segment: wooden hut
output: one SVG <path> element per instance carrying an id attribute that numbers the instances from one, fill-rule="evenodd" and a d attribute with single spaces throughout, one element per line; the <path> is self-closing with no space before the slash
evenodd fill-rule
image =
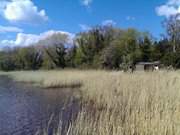
<path id="1" fill-rule="evenodd" d="M 142 70 L 147 71 L 152 71 L 156 69 L 159 69 L 160 63 L 159 61 L 154 61 L 156 62 L 140 62 L 136 64 L 136 70 L 139 71 L 144 71 Z"/>

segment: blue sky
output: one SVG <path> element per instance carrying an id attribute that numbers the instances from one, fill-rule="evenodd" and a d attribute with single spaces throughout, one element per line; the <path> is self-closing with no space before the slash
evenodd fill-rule
<path id="1" fill-rule="evenodd" d="M 123 28 L 133 27 L 138 29 L 142 31 L 148 31 L 154 35 L 152 36 L 159 38 L 160 34 L 164 32 L 161 23 L 163 19 L 171 15 L 176 13 L 180 13 L 180 0 L 0 0 L 0 46 L 10 45 L 29 44 L 44 38 L 50 34 L 64 32 L 68 34 L 74 34 L 80 31 L 89 29 L 92 26 L 99 24 L 105 24 L 110 23 L 118 27 Z"/>

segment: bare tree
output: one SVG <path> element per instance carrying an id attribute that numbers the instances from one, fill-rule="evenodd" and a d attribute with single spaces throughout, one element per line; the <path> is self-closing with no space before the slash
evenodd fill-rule
<path id="1" fill-rule="evenodd" d="M 165 24 L 166 29 L 168 36 L 169 40 L 172 42 L 173 48 L 173 52 L 175 53 L 179 47 L 180 45 L 180 14 L 178 14 L 170 16 L 167 20 L 166 18 L 164 25 Z"/>

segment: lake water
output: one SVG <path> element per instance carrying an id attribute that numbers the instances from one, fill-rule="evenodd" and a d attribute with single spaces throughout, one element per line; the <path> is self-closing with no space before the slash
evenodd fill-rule
<path id="1" fill-rule="evenodd" d="M 38 132 L 42 135 L 42 129 L 48 129 L 49 135 L 51 135 L 53 130 L 56 129 L 57 125 L 59 124 L 60 120 L 63 121 L 63 129 L 69 122 L 69 121 L 76 117 L 76 115 L 79 109 L 78 101 L 73 97 L 73 91 L 77 90 L 63 89 L 65 90 L 55 89 L 43 89 L 34 87 L 27 85 L 16 83 L 7 77 L 1 76 L 0 79 L 0 135 L 34 135 Z"/>

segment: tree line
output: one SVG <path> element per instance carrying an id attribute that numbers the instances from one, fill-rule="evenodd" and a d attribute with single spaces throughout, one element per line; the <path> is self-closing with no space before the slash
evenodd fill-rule
<path id="1" fill-rule="evenodd" d="M 4 49 L 0 51 L 0 70 L 6 71 L 21 70 L 31 70 L 65 68 L 72 68 L 95 69 L 120 69 L 127 70 L 130 65 L 134 65 L 138 62 L 146 62 L 159 61 L 166 67 L 171 66 L 177 69 L 180 68 L 180 15 L 178 14 L 172 16 L 164 21 L 163 25 L 166 30 L 166 34 L 164 35 L 162 39 L 158 40 L 153 39 L 150 33 L 144 32 L 139 31 L 133 28 L 123 29 L 117 28 L 113 26 L 96 26 L 87 31 L 78 33 L 74 38 L 74 40 L 70 47 L 68 44 L 68 37 L 66 34 L 62 34 L 54 35 L 44 40 L 38 42 L 37 44 L 26 47 L 16 47 L 12 49 Z"/>

